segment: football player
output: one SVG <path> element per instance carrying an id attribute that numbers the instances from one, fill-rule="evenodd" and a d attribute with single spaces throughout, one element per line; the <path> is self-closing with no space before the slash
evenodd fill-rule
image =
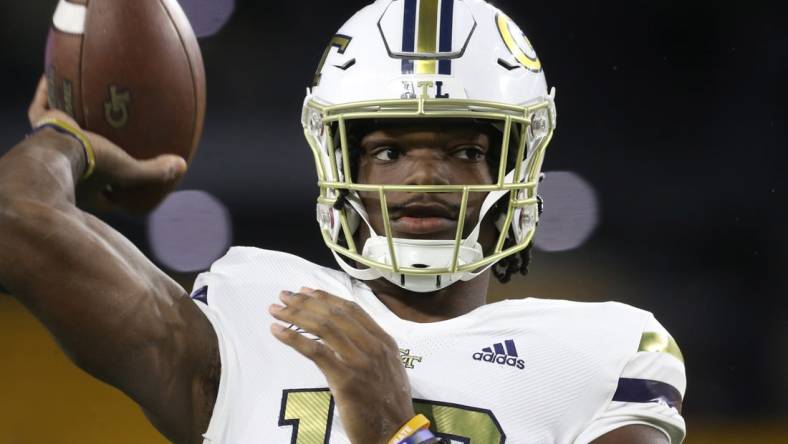
<path id="1" fill-rule="evenodd" d="M 0 281 L 43 321 L 75 363 L 98 378 L 119 388 L 141 405 L 155 426 L 174 442 L 241 443 L 535 443 L 681 443 L 686 432 L 680 409 L 686 384 L 682 356 L 674 340 L 650 313 L 618 303 L 589 304 L 528 298 L 485 305 L 491 276 L 506 282 L 514 271 L 525 271 L 541 207 L 537 191 L 545 149 L 557 124 L 553 92 L 548 92 L 541 64 L 525 34 L 505 14 L 482 0 L 379 0 L 358 12 L 331 38 L 304 103 L 302 124 L 316 164 L 320 194 L 316 205 L 320 231 L 343 272 L 325 268 L 288 254 L 245 247 L 234 248 L 197 279 L 191 296 L 150 262 L 125 238 L 75 205 L 75 198 L 100 198 L 106 186 L 168 185 L 184 173 L 185 162 L 171 156 L 137 162 L 101 136 L 81 131 L 67 115 L 46 108 L 46 84 L 41 84 L 29 112 L 36 131 L 0 160 L 0 251 L 9 252 L 0 256 Z"/>

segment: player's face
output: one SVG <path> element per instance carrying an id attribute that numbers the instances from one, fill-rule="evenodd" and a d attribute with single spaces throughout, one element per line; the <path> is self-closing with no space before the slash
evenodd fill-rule
<path id="1" fill-rule="evenodd" d="M 491 148 L 489 135 L 473 125 L 451 124 L 447 125 L 421 124 L 379 127 L 365 135 L 360 142 L 360 154 L 358 166 L 358 182 L 370 184 L 437 185 L 471 184 L 492 184 L 493 180 L 487 158 Z M 460 209 L 461 193 L 391 193 L 386 195 L 393 237 L 417 239 L 455 239 Z M 371 223 L 377 233 L 385 233 L 379 198 L 376 193 L 360 193 Z M 476 224 L 481 205 L 485 197 L 485 193 L 470 193 L 468 201 L 468 209 L 464 226 L 466 236 Z"/>

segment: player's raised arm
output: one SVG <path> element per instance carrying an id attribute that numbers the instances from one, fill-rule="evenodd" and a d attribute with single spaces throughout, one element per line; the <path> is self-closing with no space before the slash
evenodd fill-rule
<path id="1" fill-rule="evenodd" d="M 170 439 L 179 442 L 198 442 L 209 421 L 215 396 L 219 362 L 216 337 L 208 321 L 192 302 L 183 288 L 158 269 L 128 240 L 95 217 L 79 209 L 75 204 L 77 196 L 110 204 L 102 190 L 108 186 L 130 188 L 141 185 L 169 185 L 184 173 L 185 161 L 174 156 L 164 156 L 148 161 L 136 161 L 104 138 L 85 132 L 95 154 L 95 170 L 90 179 L 79 184 L 88 167 L 86 151 L 79 140 L 56 126 L 41 129 L 20 143 L 0 160 L 0 282 L 45 324 L 71 359 L 90 374 L 122 390 L 142 406 L 155 425 Z M 65 114 L 46 110 L 46 85 L 42 81 L 30 110 L 32 124 L 50 117 L 77 127 Z"/>

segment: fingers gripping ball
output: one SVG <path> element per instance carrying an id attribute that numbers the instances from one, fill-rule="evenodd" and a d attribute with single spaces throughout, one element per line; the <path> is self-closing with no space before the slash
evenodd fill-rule
<path id="1" fill-rule="evenodd" d="M 48 39 L 45 60 L 50 106 L 70 114 L 84 130 L 100 134 L 120 146 L 136 159 L 149 159 L 165 153 L 176 154 L 190 162 L 201 135 L 205 111 L 205 78 L 203 62 L 197 40 L 187 18 L 176 0 L 59 0 Z M 140 208 L 150 208 L 160 201 L 169 190 L 155 189 L 117 191 L 138 203 Z"/>

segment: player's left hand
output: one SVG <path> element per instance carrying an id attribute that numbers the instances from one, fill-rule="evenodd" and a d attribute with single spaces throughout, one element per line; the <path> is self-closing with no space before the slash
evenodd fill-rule
<path id="1" fill-rule="evenodd" d="M 284 305 L 274 304 L 270 307 L 271 315 L 283 322 L 297 326 L 322 339 L 314 340 L 276 323 L 270 329 L 276 338 L 314 362 L 325 375 L 346 431 L 352 443 L 385 443 L 403 425 L 414 416 L 410 386 L 397 344 L 375 321 L 356 304 L 324 292 L 303 288 L 298 293 L 282 292 L 279 297 Z"/>

